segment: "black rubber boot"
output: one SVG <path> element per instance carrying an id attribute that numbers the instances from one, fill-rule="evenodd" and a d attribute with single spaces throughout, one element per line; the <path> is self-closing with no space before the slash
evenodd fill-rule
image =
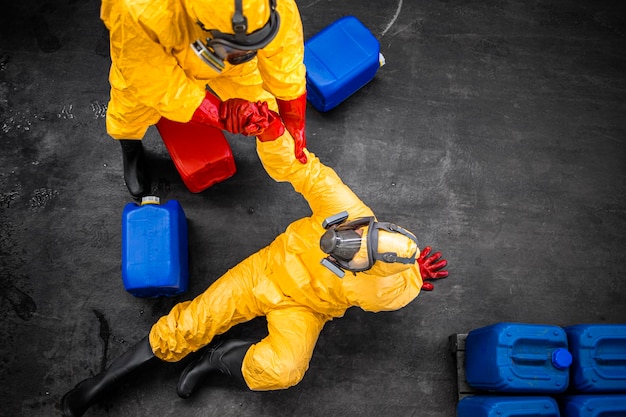
<path id="1" fill-rule="evenodd" d="M 126 185 L 130 193 L 134 198 L 139 199 L 150 192 L 150 184 L 149 175 L 147 171 L 142 140 L 119 140 L 122 148 L 123 157 L 124 177 Z"/>
<path id="2" fill-rule="evenodd" d="M 239 340 L 227 340 L 219 343 L 207 349 L 198 360 L 193 362 L 184 370 L 179 379 L 177 386 L 177 393 L 182 398 L 189 398 L 204 379 L 211 373 L 217 371 L 234 378 L 246 385 L 241 370 L 243 360 L 246 353 L 253 343 L 249 341 Z"/>
<path id="3" fill-rule="evenodd" d="M 89 407 L 101 399 L 105 393 L 124 377 L 142 366 L 151 360 L 156 358 L 153 353 L 147 337 L 132 347 L 121 356 L 112 362 L 109 368 L 95 376 L 84 380 L 77 385 L 74 389 L 65 394 L 61 401 L 61 409 L 63 417 L 79 417 L 83 415 Z"/>

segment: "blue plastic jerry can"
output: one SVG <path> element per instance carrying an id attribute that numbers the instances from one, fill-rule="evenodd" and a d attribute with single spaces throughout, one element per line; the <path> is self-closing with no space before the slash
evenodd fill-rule
<path id="1" fill-rule="evenodd" d="M 506 393 L 561 393 L 567 389 L 569 381 L 569 367 L 573 360 L 568 348 L 567 336 L 561 327 L 549 325 L 502 322 L 474 330 L 468 333 L 466 340 L 465 362 L 467 383 L 475 389 Z"/>
<path id="2" fill-rule="evenodd" d="M 188 235 L 186 218 L 182 207 L 178 201 L 171 200 L 164 204 L 160 204 L 160 199 L 154 196 L 142 197 L 141 204 L 133 203 L 128 203 L 124 208 L 122 216 L 122 278 L 125 289 L 135 297 L 148 297 L 173 296 L 186 292 L 188 288 Z"/>
<path id="3" fill-rule="evenodd" d="M 331 110 L 372 80 L 380 67 L 384 64 L 384 58 L 380 51 L 380 44 L 371 32 L 355 16 L 345 16 L 335 21 L 305 42 L 304 62 L 306 67 L 307 99 L 318 111 L 323 112 Z"/>
<path id="4" fill-rule="evenodd" d="M 570 388 L 575 391 L 588 393 L 617 392 L 626 393 L 626 324 L 579 324 L 564 328 L 568 338 L 569 347 L 573 357 L 573 361 L 570 373 Z"/>
<path id="5" fill-rule="evenodd" d="M 562 417 L 622 417 L 626 416 L 626 393 L 621 394 L 592 394 L 570 395 L 564 396 L 559 399 L 559 403 Z"/>
<path id="6" fill-rule="evenodd" d="M 457 406 L 457 417 L 560 417 L 560 412 L 556 400 L 548 396 L 509 396 L 487 395 L 473 395 L 461 399 Z"/>

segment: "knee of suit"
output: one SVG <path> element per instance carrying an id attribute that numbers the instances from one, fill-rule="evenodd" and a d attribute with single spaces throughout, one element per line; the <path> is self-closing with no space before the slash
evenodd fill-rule
<path id="1" fill-rule="evenodd" d="M 295 358 L 288 355 L 282 356 L 275 356 L 271 359 L 264 355 L 256 356 L 254 351 L 246 355 L 242 368 L 242 372 L 246 383 L 251 390 L 276 390 L 288 388 L 296 385 L 303 379 L 304 375 L 308 369 L 308 360 L 301 358 Z"/>

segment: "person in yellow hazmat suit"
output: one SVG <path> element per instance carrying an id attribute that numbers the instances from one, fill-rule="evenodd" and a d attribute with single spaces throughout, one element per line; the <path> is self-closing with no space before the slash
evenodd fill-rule
<path id="1" fill-rule="evenodd" d="M 237 134 L 255 136 L 267 127 L 268 108 L 279 112 L 283 123 L 295 140 L 295 157 L 304 164 L 306 94 L 303 32 L 299 12 L 294 0 L 102 0 L 101 17 L 110 34 L 111 67 L 109 77 L 111 87 L 106 119 L 107 134 L 120 141 L 122 149 L 125 181 L 130 193 L 137 198 L 150 191 L 150 183 L 141 140 L 150 126 L 156 124 L 162 117 L 181 123 L 198 122 Z M 211 146 L 200 142 L 197 146 Z"/>
<path id="2" fill-rule="evenodd" d="M 277 140 L 257 141 L 257 150 L 264 168 L 275 181 L 288 181 L 308 202 L 313 214 L 294 222 L 268 246 L 253 254 L 228 271 L 195 299 L 177 304 L 154 324 L 149 335 L 114 361 L 105 371 L 80 383 L 63 397 L 61 407 L 65 417 L 80 416 L 122 377 L 151 361 L 177 362 L 189 354 L 205 348 L 204 353 L 183 371 L 178 381 L 177 392 L 183 398 L 189 397 L 210 373 L 220 372 L 242 381 L 250 390 L 274 390 L 287 388 L 300 382 L 306 372 L 319 335 L 325 323 L 344 314 L 347 309 L 354 306 L 373 312 L 395 310 L 404 307 L 417 296 L 425 280 L 447 277 L 448 273 L 444 268 L 447 264 L 439 252 L 432 254 L 429 246 L 420 252 L 416 237 L 409 231 L 392 223 L 378 221 L 373 212 L 341 180 L 336 173 L 305 148 L 306 163 L 302 164 L 293 154 L 294 140 L 286 130 Z M 212 343 L 213 339 L 238 324 L 265 315 L 269 334 L 260 341 L 226 339 Z"/>

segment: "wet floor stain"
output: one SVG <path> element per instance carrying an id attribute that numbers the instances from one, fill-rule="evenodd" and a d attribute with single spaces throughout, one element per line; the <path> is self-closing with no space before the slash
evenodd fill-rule
<path id="1" fill-rule="evenodd" d="M 110 334 L 111 336 L 109 324 L 103 313 L 98 310 L 94 309 L 93 311 L 98 319 L 100 324 L 99 335 L 103 343 L 103 354 L 101 359 L 100 370 L 103 371 L 106 369 L 108 353 Z"/>
<path id="2" fill-rule="evenodd" d="M 91 104 L 91 109 L 96 119 L 101 119 L 106 117 L 107 108 L 107 104 L 106 103 L 102 103 L 98 100 L 94 100 Z"/>
<path id="3" fill-rule="evenodd" d="M 0 297 L 1 297 L 10 303 L 17 316 L 24 321 L 30 320 L 33 316 L 37 309 L 37 306 L 34 300 L 28 295 L 14 285 L 9 283 L 6 283 L 0 286 Z"/>
<path id="4" fill-rule="evenodd" d="M 0 123 L 0 130 L 4 133 L 8 133 L 12 131 L 23 132 L 30 131 L 32 123 L 29 116 L 21 112 L 17 111 L 10 115 Z"/>
<path id="5" fill-rule="evenodd" d="M 73 104 L 69 103 L 64 105 L 63 106 L 60 112 L 61 113 L 58 113 L 57 117 L 63 119 L 72 119 L 75 117 L 73 111 Z"/>
<path id="6" fill-rule="evenodd" d="M 58 191 L 52 189 L 46 188 L 39 188 L 34 191 L 31 197 L 30 202 L 30 208 L 33 210 L 39 210 L 44 208 L 48 206 L 55 196 L 58 195 Z"/>
<path id="7" fill-rule="evenodd" d="M 5 71 L 10 61 L 10 56 L 4 54 L 0 54 L 0 72 L 1 72 Z"/>
<path id="8" fill-rule="evenodd" d="M 2 193 L 0 193 L 0 208 L 10 209 L 12 202 L 18 198 L 20 194 L 19 189 L 17 190 L 12 190 Z"/>

